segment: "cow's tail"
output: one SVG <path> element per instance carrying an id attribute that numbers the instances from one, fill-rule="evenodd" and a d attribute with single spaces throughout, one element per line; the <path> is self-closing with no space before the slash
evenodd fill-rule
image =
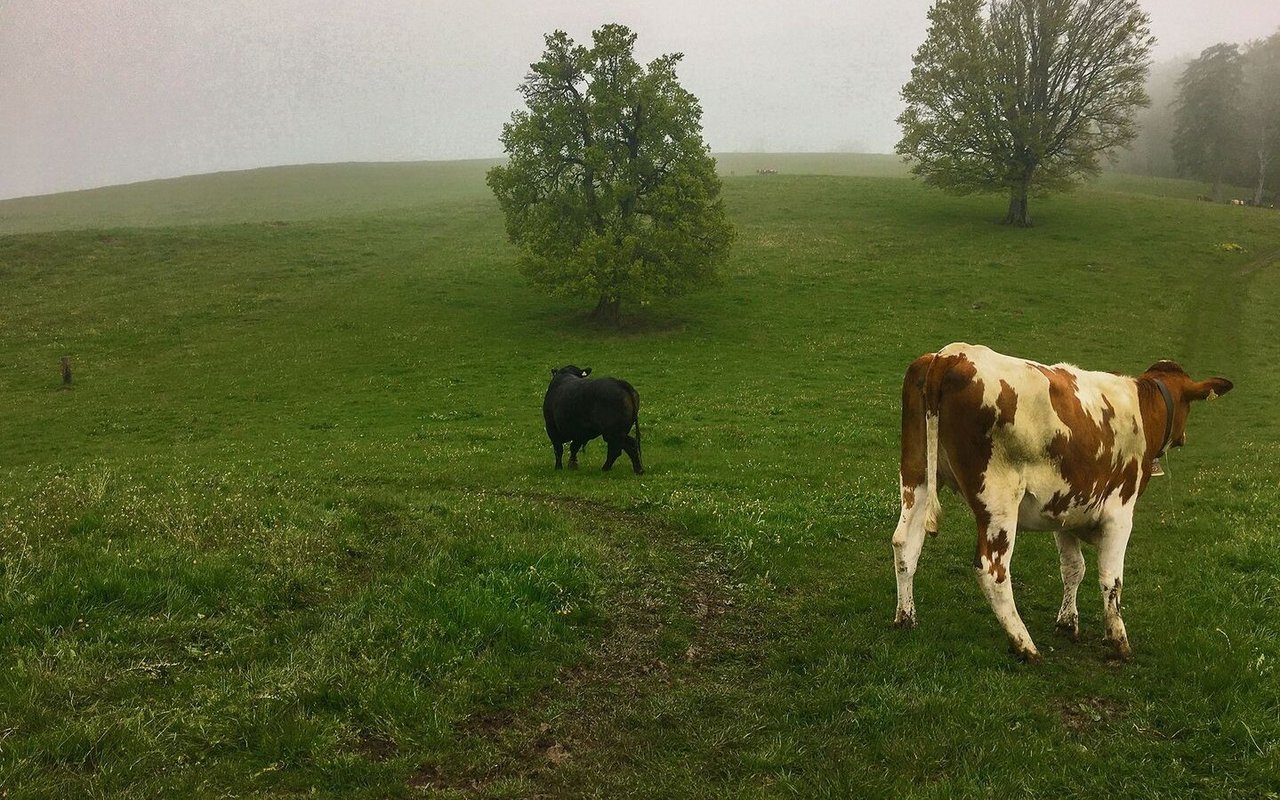
<path id="1" fill-rule="evenodd" d="M 642 458 L 641 433 L 639 418 L 639 409 L 640 401 L 638 393 L 632 385 L 628 384 L 627 387 L 632 399 L 634 407 L 634 415 L 633 426 L 635 430 L 636 436 L 637 455 Z"/>
<path id="2" fill-rule="evenodd" d="M 926 487 L 925 530 L 932 536 L 938 533 L 941 508 L 937 484 L 939 457 L 939 422 L 943 377 L 946 371 L 946 359 L 935 356 L 929 366 L 922 389 L 924 396 L 925 433 L 926 443 Z"/>
<path id="3" fill-rule="evenodd" d="M 925 524 L 926 532 L 932 535 L 936 535 L 939 529 L 940 503 L 937 486 L 938 444 L 938 415 L 936 411 L 926 411 L 926 495 Z"/>

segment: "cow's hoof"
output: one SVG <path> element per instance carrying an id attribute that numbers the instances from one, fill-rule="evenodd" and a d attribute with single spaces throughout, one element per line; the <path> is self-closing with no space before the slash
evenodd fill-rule
<path id="1" fill-rule="evenodd" d="M 1108 659 L 1126 662 L 1132 661 L 1133 657 L 1133 653 L 1127 639 L 1118 641 L 1108 639 L 1106 643 L 1112 647 Z"/>
<path id="2" fill-rule="evenodd" d="M 1043 659 L 1039 652 L 1033 648 L 1027 649 L 1014 648 L 1015 656 L 1022 662 L 1033 665 L 1038 665 L 1042 663 Z"/>
<path id="3" fill-rule="evenodd" d="M 893 623 L 894 627 L 901 630 L 908 630 L 917 627 L 917 622 L 914 613 L 909 613 L 900 611 L 896 613 Z"/>
<path id="4" fill-rule="evenodd" d="M 602 467 L 602 471 L 606 472 L 611 471 L 612 467 L 612 466 L 607 464 L 603 466 Z"/>
<path id="5" fill-rule="evenodd" d="M 1009 642 L 1009 651 L 1020 661 L 1031 664 L 1041 664 L 1042 658 L 1035 646 L 1034 643 L 1029 640 L 1023 643 L 1010 637 Z"/>
<path id="6" fill-rule="evenodd" d="M 645 471 L 643 468 L 637 468 L 633 470 L 636 475 L 643 475 Z"/>
<path id="7" fill-rule="evenodd" d="M 1072 622 L 1064 622 L 1058 621 L 1055 626 L 1056 635 L 1066 638 L 1072 642 L 1079 642 L 1079 628 L 1078 623 Z"/>
<path id="8" fill-rule="evenodd" d="M 578 464 L 575 462 L 570 462 L 568 466 L 569 469 L 574 470 L 578 469 Z"/>

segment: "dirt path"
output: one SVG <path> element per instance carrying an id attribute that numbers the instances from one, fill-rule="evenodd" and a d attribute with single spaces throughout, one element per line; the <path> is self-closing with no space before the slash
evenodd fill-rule
<path id="1" fill-rule="evenodd" d="M 1280 261 L 1280 249 L 1268 255 L 1254 261 L 1238 270 L 1235 274 L 1239 277 L 1247 276 L 1262 269 Z"/>
<path id="2" fill-rule="evenodd" d="M 409 778 L 409 786 L 429 796 L 461 797 L 518 796 L 531 798 L 573 796 L 575 787 L 583 788 L 593 764 L 614 763 L 628 750 L 625 718 L 631 710 L 670 690 L 673 683 L 694 677 L 701 663 L 734 646 L 722 622 L 736 611 L 729 573 L 714 553 L 676 530 L 641 513 L 620 510 L 598 502 L 579 498 L 519 495 L 522 500 L 551 505 L 601 529 L 621 576 L 607 599 L 611 626 L 584 659 L 563 669 L 553 684 L 520 709 L 482 714 L 467 720 L 457 731 L 471 760 L 461 765 L 424 764 Z"/>

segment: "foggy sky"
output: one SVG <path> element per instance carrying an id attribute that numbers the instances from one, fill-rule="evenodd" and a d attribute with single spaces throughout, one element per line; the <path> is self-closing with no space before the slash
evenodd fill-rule
<path id="1" fill-rule="evenodd" d="M 601 24 L 620 21 L 638 33 L 637 54 L 642 62 L 666 52 L 684 52 L 680 82 L 703 102 L 705 139 L 714 151 L 891 152 L 898 138 L 899 92 L 926 31 L 927 0 L 645 0 L 641 2 L 570 0 L 9 0 L 0 4 L 0 198 L 192 174 L 282 164 L 501 157 L 498 134 L 521 101 L 515 89 L 543 49 L 542 35 L 559 27 L 584 44 Z M 1156 60 L 1193 55 L 1218 41 L 1245 42 L 1280 29 L 1278 0 L 1144 0 L 1158 41 Z"/>

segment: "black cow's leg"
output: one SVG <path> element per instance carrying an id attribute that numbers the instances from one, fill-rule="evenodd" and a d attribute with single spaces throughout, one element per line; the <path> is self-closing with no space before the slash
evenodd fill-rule
<path id="1" fill-rule="evenodd" d="M 644 470 L 642 465 L 639 446 L 636 440 L 632 436 L 626 436 L 621 445 L 628 455 L 631 461 L 635 474 L 643 474 Z"/>
<path id="2" fill-rule="evenodd" d="M 614 439 L 607 440 L 608 448 L 607 457 L 602 469 L 605 471 L 610 471 L 615 461 L 621 453 L 623 448 L 620 442 Z"/>
<path id="3" fill-rule="evenodd" d="M 585 444 L 585 442 L 575 441 L 570 442 L 570 454 L 569 469 L 578 469 L 577 456 L 578 452 Z"/>
<path id="4" fill-rule="evenodd" d="M 563 442 L 555 442 L 553 445 L 555 453 L 555 469 L 559 470 L 562 469 Z"/>

